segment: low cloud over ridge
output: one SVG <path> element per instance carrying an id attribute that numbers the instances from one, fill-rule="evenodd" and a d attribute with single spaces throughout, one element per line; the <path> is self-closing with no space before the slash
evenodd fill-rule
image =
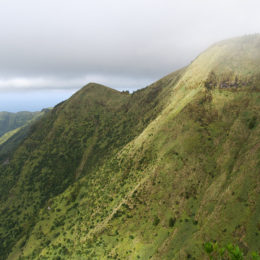
<path id="1" fill-rule="evenodd" d="M 146 86 L 167 74 L 187 65 L 202 51 L 217 41 L 227 38 L 260 32 L 259 0 L 196 0 L 167 0 L 163 1 L 151 0 L 128 0 L 124 1 L 116 0 L 99 0 L 95 1 L 77 0 L 73 1 L 65 0 L 41 0 L 37 1 L 29 0 L 2 0 L 0 4 L 0 30 L 1 34 L 0 65 L 0 110 L 12 109 L 12 104 L 17 105 L 18 99 L 6 101 L 11 95 L 5 93 L 16 93 L 20 98 L 21 106 L 17 107 L 27 109 L 27 105 L 23 100 L 22 91 L 27 98 L 30 91 L 32 101 L 38 91 L 38 96 L 46 96 L 45 101 L 52 95 L 52 104 L 60 102 L 62 98 L 67 97 L 89 82 L 97 82 L 120 90 L 127 89 L 131 91 Z M 45 107 L 46 101 L 37 102 L 39 108 Z M 59 96 L 57 90 L 66 93 Z"/>

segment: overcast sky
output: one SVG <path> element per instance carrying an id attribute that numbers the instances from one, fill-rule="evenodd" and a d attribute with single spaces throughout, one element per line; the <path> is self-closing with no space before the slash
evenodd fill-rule
<path id="1" fill-rule="evenodd" d="M 69 96 L 88 82 L 98 82 L 120 90 L 126 89 L 131 90 L 144 87 L 163 76 L 190 63 L 198 54 L 214 42 L 231 37 L 260 32 L 260 0 L 123 0 L 19 0 L 0 0 L 0 110 L 16 111 L 21 110 L 36 110 L 56 104 Z"/>

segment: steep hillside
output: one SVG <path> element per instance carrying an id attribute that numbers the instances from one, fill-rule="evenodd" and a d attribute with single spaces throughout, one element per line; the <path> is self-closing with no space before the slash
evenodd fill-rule
<path id="1" fill-rule="evenodd" d="M 23 126 L 29 121 L 36 117 L 41 112 L 30 112 L 25 111 L 16 113 L 4 112 L 0 112 L 0 137 L 6 133 L 13 130 L 18 129 L 18 128 Z"/>
<path id="2" fill-rule="evenodd" d="M 254 35 L 225 41 L 215 44 L 203 53 L 186 68 L 169 75 L 150 86 L 132 94 L 122 93 L 94 83 L 89 84 L 65 102 L 57 106 L 34 126 L 29 136 L 14 154 L 10 162 L 1 165 L 1 225 L 1 259 L 206 259 L 202 246 L 204 242 L 217 240 L 220 244 L 234 243 L 238 245 L 249 260 L 252 251 L 260 251 L 260 104 L 260 35 Z"/>
<path id="3" fill-rule="evenodd" d="M 2 119 L 0 124 L 3 129 L 9 130 L 3 134 L 0 138 L 0 164 L 4 161 L 8 161 L 12 153 L 20 144 L 27 136 L 30 131 L 30 127 L 34 124 L 35 121 L 40 119 L 43 115 L 49 111 L 49 109 L 45 109 L 40 112 L 19 112 L 15 114 L 11 113 L 4 112 L 0 112 L 0 118 L 2 115 Z M 5 124 L 9 125 L 8 129 Z"/>

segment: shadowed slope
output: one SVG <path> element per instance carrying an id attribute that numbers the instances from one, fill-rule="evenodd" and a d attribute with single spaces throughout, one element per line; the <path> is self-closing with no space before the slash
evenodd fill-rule
<path id="1" fill-rule="evenodd" d="M 24 125 L 29 121 L 36 117 L 41 112 L 28 112 L 24 111 L 24 112 L 13 113 L 5 112 L 0 112 L 0 137 L 4 134 L 10 131 L 18 128 Z"/>

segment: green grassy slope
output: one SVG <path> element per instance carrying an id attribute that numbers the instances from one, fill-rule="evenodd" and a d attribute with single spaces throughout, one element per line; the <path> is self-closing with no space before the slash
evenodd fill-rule
<path id="1" fill-rule="evenodd" d="M 260 36 L 256 35 L 224 41 L 213 46 L 203 53 L 187 68 L 169 75 L 147 88 L 130 95 L 121 93 L 96 84 L 89 84 L 65 103 L 60 104 L 37 124 L 29 137 L 18 149 L 9 165 L 1 165 L 1 222 L 0 231 L 2 244 L 1 251 L 3 258 L 14 259 L 207 259 L 202 250 L 202 242 L 218 240 L 222 245 L 231 242 L 238 244 L 245 254 L 249 256 L 250 251 L 260 251 L 260 174 L 260 84 L 259 71 Z"/>
<path id="2" fill-rule="evenodd" d="M 24 125 L 29 121 L 36 117 L 41 112 L 30 112 L 24 111 L 22 112 L 13 113 L 7 112 L 0 112 L 0 137 L 6 133 L 13 130 L 18 129 L 18 128 L 23 126 Z"/>
<path id="3" fill-rule="evenodd" d="M 20 130 L 20 126 L 19 128 L 17 128 L 13 130 L 8 131 L 7 133 L 3 134 L 3 136 L 1 136 L 0 141 L 0 145 L 1 145 L 6 142 L 6 141 Z"/>
<path id="4" fill-rule="evenodd" d="M 16 122 L 18 121 L 20 122 L 16 126 L 20 124 L 22 125 L 18 127 L 3 134 L 0 138 L 0 163 L 4 161 L 8 160 L 12 153 L 27 136 L 30 131 L 31 124 L 32 125 L 33 125 L 35 121 L 39 120 L 43 115 L 49 111 L 50 110 L 46 109 L 44 111 L 38 112 L 30 113 L 32 112 L 20 112 L 16 114 L 11 114 L 10 112 L 11 116 L 10 117 L 14 116 L 17 117 Z M 25 122 L 20 118 L 19 114 L 24 114 L 28 116 L 28 117 Z M 28 115 L 32 115 L 32 116 L 31 120 Z"/>

